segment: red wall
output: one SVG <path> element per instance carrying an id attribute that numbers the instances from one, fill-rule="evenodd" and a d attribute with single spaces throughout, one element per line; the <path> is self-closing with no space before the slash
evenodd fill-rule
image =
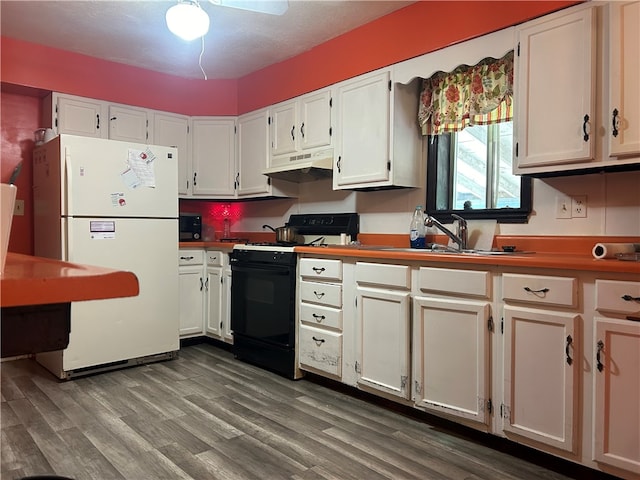
<path id="1" fill-rule="evenodd" d="M 551 12 L 579 2 L 566 0 L 552 1 L 424 1 L 418 2 L 329 41 L 289 60 L 268 67 L 236 80 L 215 80 L 185 79 L 8 38 L 1 37 L 0 77 L 3 87 L 0 106 L 2 141 L 2 155 L 0 161 L 3 182 L 7 181 L 13 168 L 20 160 L 24 160 L 24 168 L 18 184 L 18 198 L 25 199 L 25 216 L 15 218 L 9 247 L 11 251 L 33 253 L 31 182 L 31 155 L 33 147 L 33 131 L 40 127 L 39 94 L 54 91 L 189 115 L 239 115 L 369 71 L 423 54 Z"/>
<path id="2" fill-rule="evenodd" d="M 17 187 L 17 198 L 25 201 L 25 216 L 14 216 L 12 224 L 9 246 L 9 251 L 28 254 L 33 254 L 33 237 L 32 224 L 33 220 L 32 195 L 32 153 L 34 145 L 33 137 L 34 125 L 38 125 L 40 116 L 40 100 L 36 97 L 27 96 L 2 92 L 0 95 L 2 124 L 0 142 L 1 161 L 0 166 L 0 180 L 3 184 L 8 182 L 15 167 L 22 161 L 23 165 L 20 175 L 15 183 Z"/>

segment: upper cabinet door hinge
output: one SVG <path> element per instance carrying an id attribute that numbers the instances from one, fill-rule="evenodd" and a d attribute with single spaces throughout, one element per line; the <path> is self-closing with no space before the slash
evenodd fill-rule
<path id="1" fill-rule="evenodd" d="M 356 361 L 354 367 L 355 372 L 359 374 L 361 373 L 361 369 L 359 364 L 360 363 Z"/>
<path id="2" fill-rule="evenodd" d="M 404 391 L 405 391 L 407 386 L 408 380 L 408 376 L 404 375 L 401 375 L 401 390 Z"/>
<path id="3" fill-rule="evenodd" d="M 493 318 L 491 315 L 488 320 L 487 325 L 489 331 L 492 332 L 494 331 L 494 323 Z"/>
<path id="4" fill-rule="evenodd" d="M 492 400 L 490 399 L 488 399 L 486 405 L 487 403 L 487 410 L 489 414 L 491 414 L 493 409 Z"/>

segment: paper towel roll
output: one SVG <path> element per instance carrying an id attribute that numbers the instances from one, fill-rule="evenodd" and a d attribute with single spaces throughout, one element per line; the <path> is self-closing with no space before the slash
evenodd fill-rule
<path id="1" fill-rule="evenodd" d="M 595 259 L 615 258 L 615 255 L 620 253 L 625 254 L 637 252 L 640 252 L 640 244 L 630 243 L 597 243 L 593 248 L 592 253 Z"/>

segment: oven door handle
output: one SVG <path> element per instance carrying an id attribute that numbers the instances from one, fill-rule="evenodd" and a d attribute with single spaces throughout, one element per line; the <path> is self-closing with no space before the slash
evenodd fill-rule
<path id="1" fill-rule="evenodd" d="M 245 273 L 267 272 L 273 274 L 284 275 L 290 275 L 293 269 L 289 266 L 275 265 L 255 264 L 249 265 L 245 265 L 241 266 L 237 264 L 233 264 L 231 268 L 232 272 Z"/>

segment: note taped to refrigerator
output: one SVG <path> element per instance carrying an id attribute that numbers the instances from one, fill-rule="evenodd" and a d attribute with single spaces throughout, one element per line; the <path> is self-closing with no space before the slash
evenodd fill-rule
<path id="1" fill-rule="evenodd" d="M 130 149 L 128 151 L 128 160 L 129 168 L 135 175 L 140 182 L 136 184 L 132 179 L 132 177 L 128 170 L 122 173 L 124 183 L 132 188 L 136 188 L 140 186 L 155 188 L 155 177 L 154 164 L 155 156 L 152 151 L 148 148 L 146 150 Z"/>

